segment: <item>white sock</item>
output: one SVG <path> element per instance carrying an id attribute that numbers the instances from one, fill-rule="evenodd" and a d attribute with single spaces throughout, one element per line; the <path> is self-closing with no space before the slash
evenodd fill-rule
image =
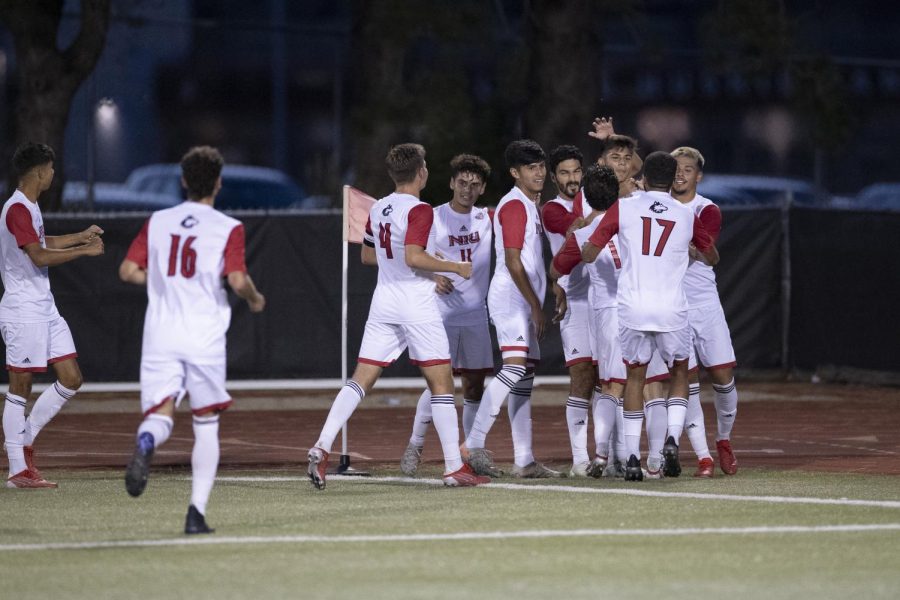
<path id="1" fill-rule="evenodd" d="M 476 416 L 480 406 L 480 400 L 464 399 L 462 418 L 463 432 L 465 437 L 468 438 L 473 426 Z"/>
<path id="2" fill-rule="evenodd" d="M 511 390 L 525 374 L 525 367 L 518 365 L 504 365 L 498 373 L 486 387 L 483 394 L 481 404 L 478 410 L 470 432 L 467 436 L 465 444 L 468 449 L 479 448 L 484 448 L 486 436 L 495 422 L 503 402 L 509 394 Z"/>
<path id="3" fill-rule="evenodd" d="M 150 433 L 154 439 L 154 447 L 158 448 L 167 441 L 173 428 L 174 423 L 172 418 L 168 416 L 151 413 L 143 421 L 138 428 L 137 437 L 146 432 Z"/>
<path id="4" fill-rule="evenodd" d="M 609 445 L 610 437 L 615 428 L 618 402 L 617 398 L 608 394 L 603 394 L 599 388 L 595 388 L 592 400 L 594 427 L 595 451 L 596 456 L 607 458 L 611 455 Z"/>
<path id="5" fill-rule="evenodd" d="M 566 419 L 568 428 L 573 459 L 573 464 L 577 464 L 586 463 L 590 461 L 587 450 L 588 413 L 590 404 L 589 400 L 569 396 L 566 405 Z"/>
<path id="6" fill-rule="evenodd" d="M 640 450 L 640 440 L 644 414 L 642 410 L 640 411 L 624 411 L 624 426 L 623 426 L 625 442 L 625 455 L 621 458 L 622 462 L 626 461 L 633 455 L 640 459 L 641 455 Z"/>
<path id="7" fill-rule="evenodd" d="M 624 409 L 624 398 L 617 398 L 616 429 L 615 433 L 616 437 L 615 441 L 616 451 L 616 458 L 623 463 L 629 458 L 629 454 L 627 450 L 625 438 Z"/>
<path id="8" fill-rule="evenodd" d="M 315 446 L 329 453 L 335 438 L 343 426 L 348 420 L 365 395 L 362 387 L 356 382 L 350 379 L 338 393 L 333 403 L 318 440 Z"/>
<path id="9" fill-rule="evenodd" d="M 531 397 L 534 375 L 530 374 L 522 378 L 509 394 L 508 411 L 514 449 L 514 462 L 516 466 L 524 467 L 535 461 L 532 450 L 532 438 Z"/>
<path id="10" fill-rule="evenodd" d="M 410 438 L 410 444 L 422 448 L 424 445 L 425 438 L 428 428 L 432 421 L 431 392 L 427 388 L 421 395 L 418 401 L 413 425 L 412 434 Z"/>
<path id="11" fill-rule="evenodd" d="M 24 446 L 31 446 L 41 429 L 57 414 L 64 404 L 74 396 L 77 390 L 70 390 L 57 381 L 42 392 L 36 401 L 27 419 L 23 442 Z"/>
<path id="12" fill-rule="evenodd" d="M 192 455 L 192 489 L 191 502 L 201 514 L 205 516 L 207 503 L 214 483 L 220 454 L 218 433 L 219 427 L 219 414 L 193 417 L 193 428 L 195 439 Z"/>
<path id="13" fill-rule="evenodd" d="M 19 396 L 7 393 L 2 418 L 5 441 L 5 447 L 9 462 L 9 476 L 15 475 L 26 469 L 23 448 L 23 439 L 25 427 L 25 412 L 26 400 Z"/>
<path id="14" fill-rule="evenodd" d="M 445 474 L 454 472 L 462 468 L 462 463 L 459 445 L 459 434 L 458 417 L 452 393 L 444 395 L 432 395 L 430 399 L 433 421 L 441 443 L 445 461 Z"/>
<path id="15" fill-rule="evenodd" d="M 700 401 L 700 383 L 691 383 L 685 422 L 685 428 L 687 436 L 698 459 L 711 458 L 707 442 L 703 411 Z"/>
<path id="16" fill-rule="evenodd" d="M 715 395 L 715 405 L 717 413 L 717 429 L 718 431 L 717 440 L 729 440 L 737 412 L 738 396 L 734 379 L 729 383 L 722 386 L 713 384 Z"/>
<path id="17" fill-rule="evenodd" d="M 648 454 L 647 465 L 649 470 L 656 471 L 658 470 L 662 460 L 662 449 L 665 442 L 668 424 L 668 419 L 665 399 L 659 398 L 650 401 L 646 403 L 644 409 L 646 420 L 646 426 L 648 441 Z"/>
<path id="18" fill-rule="evenodd" d="M 683 398 L 674 397 L 666 400 L 666 404 L 668 416 L 668 427 L 667 436 L 672 436 L 677 442 L 680 438 L 682 434 L 684 426 L 687 407 L 687 400 Z"/>

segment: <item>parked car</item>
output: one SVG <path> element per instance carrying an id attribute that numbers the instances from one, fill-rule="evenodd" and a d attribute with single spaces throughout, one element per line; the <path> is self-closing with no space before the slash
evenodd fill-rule
<path id="1" fill-rule="evenodd" d="M 883 182 L 869 185 L 861 190 L 853 200 L 853 208 L 864 210 L 879 210 L 900 211 L 900 183 L 891 183 Z"/>
<path id="2" fill-rule="evenodd" d="M 804 180 L 763 176 L 739 175 L 705 174 L 698 187 L 698 193 L 723 206 L 754 206 L 767 207 L 782 206 L 785 201 L 789 200 L 794 204 L 805 206 L 813 206 L 827 203 L 826 196 L 818 192 L 812 183 Z"/>
<path id="3" fill-rule="evenodd" d="M 172 206 L 180 202 L 180 198 L 162 194 L 134 191 L 119 183 L 97 182 L 93 184 L 93 203 L 92 207 L 89 197 L 89 183 L 81 181 L 65 182 L 63 190 L 62 203 L 63 210 L 70 211 L 134 211 L 149 212 Z"/>

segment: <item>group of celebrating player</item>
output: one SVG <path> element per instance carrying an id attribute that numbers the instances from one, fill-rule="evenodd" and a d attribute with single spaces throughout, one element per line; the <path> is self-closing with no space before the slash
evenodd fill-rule
<path id="1" fill-rule="evenodd" d="M 738 470 L 729 440 L 738 404 L 732 369 L 736 365 L 730 335 L 718 295 L 713 268 L 719 258 L 715 245 L 722 217 L 716 204 L 696 193 L 705 161 L 698 150 L 684 147 L 639 158 L 635 139 L 612 132 L 612 119 L 595 119 L 592 135 L 604 145 L 597 162 L 585 168 L 582 153 L 573 145 L 558 146 L 548 156 L 531 140 L 513 141 L 504 154 L 514 185 L 493 210 L 475 206 L 491 173 L 488 163 L 476 155 L 460 154 L 451 161 L 451 202 L 433 208 L 419 199 L 429 177 L 422 145 L 405 143 L 391 148 L 385 161 L 396 191 L 372 205 L 361 260 L 380 269 L 355 372 L 336 397 L 318 440 L 309 451 L 308 475 L 316 489 L 325 489 L 328 457 L 337 434 L 386 367 L 408 348 L 410 361 L 419 366 L 428 385 L 417 404 L 412 436 L 399 464 L 404 475 L 416 476 L 428 426 L 434 422 L 445 460 L 443 483 L 448 486 L 474 486 L 502 475 L 485 446 L 488 433 L 507 398 L 514 453 L 513 476 L 531 479 L 562 476 L 536 460 L 532 451 L 531 392 L 546 320 L 543 310 L 547 281 L 542 239 L 546 234 L 554 255 L 549 272 L 556 301 L 556 312 L 571 382 L 566 414 L 573 460 L 569 477 L 621 476 L 630 481 L 680 476 L 679 441 L 685 428 L 698 459 L 697 478 L 714 476 L 699 397 L 697 356 L 713 382 L 718 426 L 716 445 L 720 467 L 728 475 Z M 494 325 L 503 365 L 485 387 L 485 375 L 494 370 L 488 321 Z M 461 376 L 463 397 L 463 442 L 461 446 L 452 374 Z M 558 189 L 557 197 L 540 205 L 547 172 Z M 645 469 L 641 464 L 640 439 L 645 416 L 649 450 Z M 594 421 L 594 456 L 588 455 L 588 412 Z M 495 249 L 496 269 L 490 276 L 491 242 Z"/>

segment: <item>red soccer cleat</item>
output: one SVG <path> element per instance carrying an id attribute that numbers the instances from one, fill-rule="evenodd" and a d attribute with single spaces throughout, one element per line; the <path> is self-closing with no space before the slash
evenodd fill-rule
<path id="1" fill-rule="evenodd" d="M 444 475 L 442 478 L 444 485 L 450 487 L 468 487 L 491 483 L 491 478 L 486 476 L 477 475 L 468 464 L 464 463 L 460 469 L 454 472 Z"/>
<path id="2" fill-rule="evenodd" d="M 737 462 L 730 444 L 730 440 L 716 440 L 716 446 L 720 467 L 725 474 L 732 475 L 736 474 L 737 470 Z"/>
<path id="3" fill-rule="evenodd" d="M 31 489 L 54 488 L 58 487 L 57 483 L 45 480 L 39 475 L 28 469 L 26 469 L 16 474 L 9 477 L 6 484 L 7 488 L 24 489 Z"/>
<path id="4" fill-rule="evenodd" d="M 324 490 L 326 485 L 325 478 L 329 453 L 320 448 L 314 447 L 309 450 L 308 457 L 309 462 L 308 467 L 308 475 L 311 482 L 317 490 Z"/>
<path id="5" fill-rule="evenodd" d="M 714 463 L 712 458 L 704 458 L 699 461 L 697 470 L 694 474 L 694 477 L 699 478 L 712 478 L 714 475 Z"/>
<path id="6" fill-rule="evenodd" d="M 24 446 L 23 449 L 26 466 L 27 469 L 39 477 L 43 477 L 41 473 L 36 467 L 34 463 L 34 450 L 33 446 Z"/>

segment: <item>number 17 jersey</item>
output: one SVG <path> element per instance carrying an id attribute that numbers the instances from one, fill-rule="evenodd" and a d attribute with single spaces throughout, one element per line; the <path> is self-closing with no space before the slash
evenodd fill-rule
<path id="1" fill-rule="evenodd" d="M 164 360 L 179 359 L 196 364 L 216 364 L 224 362 L 226 357 L 226 333 L 230 322 L 231 310 L 222 278 L 232 271 L 246 272 L 244 227 L 239 221 L 216 210 L 211 206 L 191 201 L 186 201 L 179 205 L 153 213 L 131 246 L 126 257 L 146 270 L 148 303 L 144 326 L 142 360 Z"/>

